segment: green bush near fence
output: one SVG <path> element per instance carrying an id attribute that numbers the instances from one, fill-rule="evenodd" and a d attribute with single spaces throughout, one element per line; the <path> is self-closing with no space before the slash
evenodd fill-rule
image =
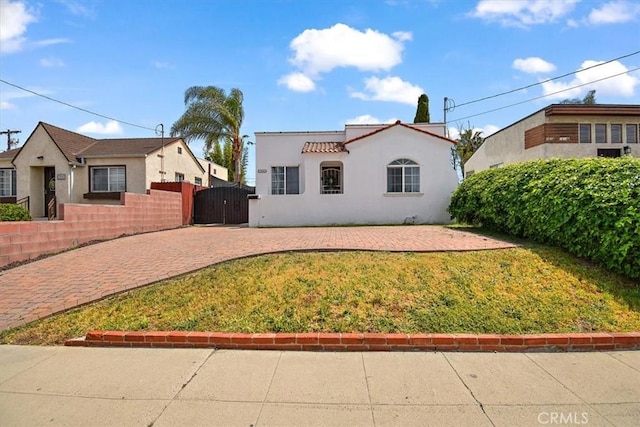
<path id="1" fill-rule="evenodd" d="M 0 204 L 0 221 L 30 221 L 31 219 L 30 213 L 24 207 L 14 204 Z"/>
<path id="2" fill-rule="evenodd" d="M 481 225 L 508 234 L 562 247 L 574 254 L 597 262 L 609 269 L 633 278 L 640 278 L 640 159 L 628 158 L 557 159 L 526 162 L 480 172 L 466 179 L 454 193 L 448 211 L 459 222 Z"/>

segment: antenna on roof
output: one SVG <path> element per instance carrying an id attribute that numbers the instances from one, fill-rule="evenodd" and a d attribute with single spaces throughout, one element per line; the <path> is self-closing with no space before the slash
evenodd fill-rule
<path id="1" fill-rule="evenodd" d="M 0 132 L 0 135 L 7 135 L 7 151 L 12 149 L 12 145 L 17 145 L 19 141 L 16 139 L 12 139 L 10 135 L 15 134 L 21 133 L 21 130 L 12 130 L 8 129 L 8 130 Z"/>

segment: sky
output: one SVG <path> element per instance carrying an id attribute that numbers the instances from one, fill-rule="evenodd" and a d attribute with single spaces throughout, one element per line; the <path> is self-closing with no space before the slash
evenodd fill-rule
<path id="1" fill-rule="evenodd" d="M 14 136 L 23 144 L 40 120 L 96 138 L 154 137 L 160 123 L 167 132 L 184 111 L 184 92 L 191 86 L 217 86 L 228 92 L 234 87 L 243 91 L 245 115 L 242 131 L 253 142 L 255 132 L 342 130 L 346 123 L 412 123 L 419 95 L 429 95 L 431 122 L 444 122 L 444 105 L 447 97 L 447 125 L 454 139 L 460 127 L 479 129 L 486 136 L 552 103 L 569 98 L 581 98 L 594 88 L 598 104 L 640 104 L 640 0 L 629 0 L 239 0 L 0 0 L 0 129 L 22 130 Z M 247 182 L 255 184 L 254 146 L 250 148 Z M 203 157 L 201 141 L 191 141 L 190 146 L 195 155 Z M 0 136 L 0 151 L 6 149 L 6 135 Z"/>

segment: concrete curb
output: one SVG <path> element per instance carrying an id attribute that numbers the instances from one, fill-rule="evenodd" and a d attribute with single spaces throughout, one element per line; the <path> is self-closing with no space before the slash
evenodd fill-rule
<path id="1" fill-rule="evenodd" d="M 556 351 L 587 351 L 640 350 L 640 332 L 620 333 L 584 333 L 517 335 L 483 334 L 442 334 L 360 333 L 259 333 L 253 334 L 235 333 L 166 331 L 90 331 L 84 338 L 65 341 L 65 346 L 102 347 L 146 347 L 169 348 L 204 348 L 258 350 L 333 351 L 449 351 L 494 352 Z"/>

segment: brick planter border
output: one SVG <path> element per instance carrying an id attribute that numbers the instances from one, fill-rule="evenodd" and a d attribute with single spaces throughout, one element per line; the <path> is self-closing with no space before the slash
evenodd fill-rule
<path id="1" fill-rule="evenodd" d="M 589 333 L 517 335 L 481 334 L 405 334 L 393 333 L 389 334 L 375 333 L 258 333 L 254 334 L 202 332 L 165 331 L 151 332 L 91 331 L 84 338 L 65 341 L 65 346 L 103 347 L 202 348 L 252 350 L 340 351 L 450 351 L 495 352 L 556 351 L 587 351 L 640 350 L 640 332 L 622 333 Z"/>

